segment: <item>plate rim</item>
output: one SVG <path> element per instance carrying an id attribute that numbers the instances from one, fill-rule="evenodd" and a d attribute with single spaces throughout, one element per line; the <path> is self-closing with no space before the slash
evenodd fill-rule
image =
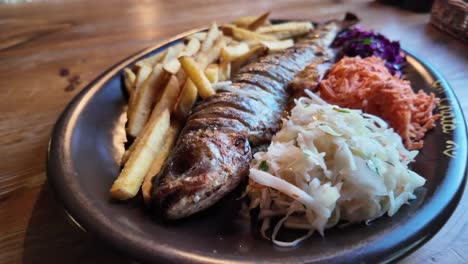
<path id="1" fill-rule="evenodd" d="M 206 30 L 208 27 L 199 27 L 179 34 L 136 52 L 105 70 L 78 93 L 74 97 L 66 106 L 54 126 L 49 142 L 47 152 L 47 181 L 58 200 L 63 206 L 68 215 L 81 228 L 92 233 L 121 252 L 133 258 L 146 261 L 163 260 L 174 262 L 219 263 L 224 260 L 199 255 L 185 254 L 172 248 L 167 248 L 163 245 L 153 243 L 151 248 L 139 247 L 137 241 L 119 241 L 114 234 L 109 234 L 110 227 L 103 223 L 93 224 L 92 220 L 77 216 L 89 215 L 96 220 L 96 216 L 92 216 L 89 212 L 84 212 L 82 207 L 76 207 L 77 203 L 86 203 L 86 201 L 78 199 L 73 199 L 74 195 L 67 192 L 71 189 L 62 184 L 67 183 L 65 176 L 70 160 L 66 154 L 66 141 L 71 132 L 68 127 L 77 114 L 81 113 L 84 103 L 89 100 L 111 79 L 125 67 L 134 63 L 138 60 L 173 45 L 192 33 Z M 467 178 L 466 174 L 467 170 L 467 126 L 463 111 L 456 95 L 451 86 L 438 70 L 437 70 L 428 62 L 406 49 L 402 49 L 407 55 L 423 66 L 436 80 L 440 80 L 444 92 L 449 99 L 452 110 L 463 122 L 456 131 L 457 135 L 453 134 L 453 138 L 458 137 L 457 141 L 464 141 L 461 154 L 455 159 L 458 167 L 462 167 L 462 171 L 456 175 L 459 183 L 458 188 L 447 201 L 448 206 L 434 216 L 438 221 L 429 228 L 425 227 L 420 230 L 426 230 L 426 235 L 417 239 L 409 236 L 405 241 L 414 240 L 410 245 L 382 259 L 382 262 L 393 262 L 406 256 L 424 244 L 434 236 L 450 218 L 457 206 L 463 194 Z M 230 259 L 229 261 L 240 263 L 249 262 L 245 259 Z M 444 219 L 441 215 L 448 215 Z M 436 193 L 432 196 L 436 198 Z"/>

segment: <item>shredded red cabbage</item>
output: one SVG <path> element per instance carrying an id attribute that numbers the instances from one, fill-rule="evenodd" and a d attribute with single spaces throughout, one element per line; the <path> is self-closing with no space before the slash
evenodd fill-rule
<path id="1" fill-rule="evenodd" d="M 361 27 L 357 26 L 352 29 L 347 30 L 340 33 L 333 42 L 332 47 L 339 48 L 339 52 L 341 56 L 351 56 L 349 57 L 359 56 L 363 58 L 371 56 L 378 56 L 386 61 L 386 66 L 392 74 L 397 74 L 402 75 L 401 69 L 405 65 L 406 61 L 405 54 L 401 51 L 399 41 L 391 41 L 381 34 L 363 30 Z"/>

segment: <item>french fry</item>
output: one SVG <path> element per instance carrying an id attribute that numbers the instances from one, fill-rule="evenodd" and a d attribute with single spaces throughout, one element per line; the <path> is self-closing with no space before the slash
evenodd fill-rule
<path id="1" fill-rule="evenodd" d="M 233 37 L 226 36 L 222 34 L 222 36 L 226 45 L 230 44 L 235 45 L 240 43 L 232 38 Z"/>
<path id="2" fill-rule="evenodd" d="M 174 108 L 175 117 L 181 120 L 184 120 L 188 114 L 195 103 L 198 96 L 198 92 L 196 87 L 194 83 L 188 78 L 186 73 L 184 70 L 180 70 L 177 74 L 178 80 L 184 80 L 182 89 Z M 210 49 L 203 51 L 199 51 L 194 57 L 195 59 L 202 69 L 205 69 L 207 65 L 213 62 L 219 58 L 220 53 L 221 49 L 225 46 L 224 37 L 219 35 L 217 39 L 214 41 L 213 45 Z M 208 37 L 208 34 L 200 35 L 201 36 Z M 205 38 L 200 41 L 205 43 Z"/>
<path id="3" fill-rule="evenodd" d="M 164 64 L 168 64 L 171 60 L 176 59 L 178 55 L 185 46 L 182 44 L 176 44 L 176 45 L 169 47 L 165 53 L 164 57 L 159 58 L 163 60 L 156 65 L 147 79 L 139 87 L 138 82 L 140 81 L 138 73 L 137 75 L 136 88 L 134 94 L 130 99 L 127 117 L 128 115 L 127 134 L 134 137 L 138 135 L 144 126 L 151 112 L 151 107 L 157 98 L 158 96 L 158 92 L 167 82 L 169 80 L 170 74 L 161 70 Z M 139 72 L 148 68 L 144 64 L 140 67 Z"/>
<path id="4" fill-rule="evenodd" d="M 272 41 L 277 40 L 274 36 L 266 35 L 265 35 L 252 31 L 237 27 L 234 25 L 226 24 L 228 25 L 223 25 L 223 32 L 227 35 L 232 35 L 233 38 L 239 40 L 263 40 Z"/>
<path id="5" fill-rule="evenodd" d="M 139 61 L 135 64 L 138 67 L 140 67 L 144 65 L 149 67 L 152 68 L 158 63 L 162 61 L 166 55 L 167 50 L 165 50 L 161 52 L 147 58 L 143 59 Z"/>
<path id="6" fill-rule="evenodd" d="M 166 64 L 172 60 L 177 58 L 180 52 L 184 49 L 185 45 L 181 44 L 177 44 L 177 45 L 172 46 L 167 49 L 167 53 L 161 63 L 164 65 L 165 64 Z"/>
<path id="7" fill-rule="evenodd" d="M 179 58 L 182 67 L 189 77 L 193 82 L 197 88 L 199 93 L 202 98 L 206 98 L 210 96 L 215 94 L 215 92 L 211 86 L 211 83 L 205 75 L 202 69 L 192 57 L 183 56 Z"/>
<path id="8" fill-rule="evenodd" d="M 113 184 L 110 191 L 112 197 L 121 200 L 126 200 L 132 198 L 137 194 L 144 179 L 157 155 L 163 147 L 164 138 L 163 136 L 169 128 L 170 122 L 170 115 L 168 110 L 166 110 L 151 122 L 147 124 L 148 128 L 147 132 L 142 137 L 120 174 Z"/>
<path id="9" fill-rule="evenodd" d="M 207 32 L 198 32 L 194 33 L 186 37 L 187 40 L 196 39 L 200 41 L 201 42 L 205 40 L 207 35 Z"/>
<path id="10" fill-rule="evenodd" d="M 133 87 L 133 92 L 129 94 L 130 96 L 128 104 L 127 114 L 127 118 L 128 117 L 130 113 L 134 111 L 135 106 L 136 94 L 142 85 L 148 78 L 152 72 L 153 71 L 153 67 L 148 64 L 142 64 L 138 66 L 136 66 L 136 76 Z"/>
<path id="11" fill-rule="evenodd" d="M 269 26 L 264 26 L 260 27 L 255 31 L 258 33 L 263 34 L 267 34 L 285 31 L 298 32 L 302 32 L 304 33 L 310 31 L 313 27 L 313 25 L 309 22 L 285 22 L 287 23 L 282 23 Z"/>
<path id="12" fill-rule="evenodd" d="M 134 90 L 136 91 L 141 87 L 144 82 L 149 76 L 154 68 L 150 66 L 145 64 L 138 67 L 138 69 L 136 74 L 136 78 L 134 84 Z"/>
<path id="13" fill-rule="evenodd" d="M 236 26 L 243 28 L 248 28 L 254 21 L 258 20 L 259 16 L 244 16 L 246 17 L 241 17 L 237 19 L 233 22 Z M 265 20 L 264 23 L 264 25 L 271 25 L 270 21 L 269 20 Z"/>
<path id="14" fill-rule="evenodd" d="M 136 77 L 135 73 L 128 68 L 127 67 L 123 69 L 124 73 L 124 82 L 126 90 L 130 96 L 131 96 L 134 90 L 134 85 L 136 78 Z"/>
<path id="15" fill-rule="evenodd" d="M 232 61 L 239 57 L 246 54 L 249 50 L 249 46 L 246 42 L 242 42 L 237 45 L 227 46 L 223 48 L 222 48 L 220 56 L 223 61 Z"/>
<path id="16" fill-rule="evenodd" d="M 147 124 L 153 122 L 153 120 L 159 116 L 163 111 L 167 109 L 172 110 L 174 107 L 178 96 L 180 92 L 180 85 L 178 79 L 173 75 L 172 75 L 163 90 L 160 98 L 153 109 L 150 117 Z M 130 147 L 123 155 L 121 161 L 122 167 L 126 163 L 141 140 L 143 136 L 138 136 Z M 141 133 L 142 134 L 148 133 L 147 131 L 148 129 L 146 124 Z"/>
<path id="17" fill-rule="evenodd" d="M 183 120 L 187 117 L 196 101 L 198 96 L 198 91 L 195 85 L 190 78 L 186 78 L 187 74 L 185 70 L 180 70 L 176 76 L 181 80 L 187 80 L 183 83 L 183 87 L 176 104 L 174 108 L 174 112 L 177 119 Z M 220 34 L 214 42 L 210 49 L 204 51 L 200 51 L 194 56 L 194 60 L 196 61 L 200 68 L 204 70 L 209 64 L 219 59 L 220 54 L 222 49 L 225 45 L 225 37 Z"/>
<path id="18" fill-rule="evenodd" d="M 227 61 L 224 61 L 220 63 L 219 68 L 219 74 L 218 81 L 220 82 L 228 80 L 231 78 L 231 62 Z"/>
<path id="19" fill-rule="evenodd" d="M 122 156 L 120 165 L 121 165 L 122 168 L 128 160 L 130 156 L 130 155 L 134 150 L 136 146 L 136 144 L 132 143 L 130 147 L 126 150 Z"/>
<path id="20" fill-rule="evenodd" d="M 291 38 L 307 34 L 311 30 L 313 29 L 313 25 L 309 22 L 287 22 L 289 23 L 284 23 L 268 26 L 260 27 L 254 32 L 261 34 L 270 36 L 280 40 L 285 39 Z"/>
<path id="21" fill-rule="evenodd" d="M 243 16 L 245 17 L 240 17 L 235 20 L 234 20 L 233 24 L 239 27 L 246 28 L 259 17 L 255 16 Z"/>
<path id="22" fill-rule="evenodd" d="M 261 41 L 259 42 L 267 47 L 268 47 L 268 52 L 271 53 L 277 52 L 285 49 L 290 47 L 294 45 L 294 41 L 291 39 L 286 39 L 288 40 L 276 41 Z"/>
<path id="23" fill-rule="evenodd" d="M 157 99 L 158 92 L 167 82 L 169 78 L 169 75 L 163 71 L 162 64 L 157 64 L 150 75 L 147 79 L 142 85 L 140 89 L 135 92 L 133 104 L 132 108 L 127 113 L 128 117 L 127 128 L 127 134 L 136 138 L 145 125 L 150 115 L 152 106 Z"/>
<path id="24" fill-rule="evenodd" d="M 205 39 L 202 43 L 200 51 L 206 51 L 212 47 L 215 40 L 219 37 L 220 33 L 220 32 L 216 23 L 213 23 L 210 28 Z"/>
<path id="25" fill-rule="evenodd" d="M 246 27 L 249 30 L 254 31 L 261 26 L 264 25 L 267 20 L 269 15 L 270 15 L 270 12 L 267 12 L 259 16 L 251 23 Z"/>
<path id="26" fill-rule="evenodd" d="M 199 39 L 193 38 L 194 39 L 190 39 L 186 46 L 179 55 L 179 57 L 182 56 L 192 56 L 196 54 L 200 49 L 201 47 L 201 43 Z"/>
<path id="27" fill-rule="evenodd" d="M 146 175 L 142 186 L 141 187 L 145 201 L 148 202 L 151 195 L 152 179 L 158 174 L 161 169 L 175 142 L 179 133 L 181 126 L 178 122 L 172 122 L 171 125 L 167 131 L 166 135 L 164 135 L 165 141 L 162 147 L 156 156 L 151 166 Z M 180 85 L 178 79 L 173 75 L 167 84 L 162 94 L 161 99 L 154 108 L 153 112 L 151 115 L 150 122 L 156 119 L 166 111 L 173 109 L 180 91 Z"/>
<path id="28" fill-rule="evenodd" d="M 176 76 L 179 81 L 181 86 L 183 86 L 185 82 L 185 81 L 187 78 L 187 76 L 184 70 L 182 69 L 180 69 L 176 75 Z"/>
<path id="29" fill-rule="evenodd" d="M 144 200 L 147 205 L 151 204 L 150 203 L 152 187 L 153 187 L 153 180 L 158 174 L 161 170 L 175 143 L 180 132 L 181 126 L 178 122 L 172 122 L 164 137 L 165 140 L 162 147 L 156 156 L 148 172 L 145 177 L 141 188 Z"/>
<path id="30" fill-rule="evenodd" d="M 194 83 L 189 79 L 187 79 L 184 85 L 180 95 L 175 106 L 175 108 L 174 112 L 177 119 L 181 120 L 185 120 L 186 116 L 187 117 L 196 101 L 198 95 L 198 91 Z"/>
<path id="31" fill-rule="evenodd" d="M 231 62 L 231 74 L 233 74 L 237 72 L 240 68 L 241 67 L 249 62 L 265 55 L 268 53 L 268 49 L 266 46 L 259 44 L 261 45 L 256 45 L 252 46 L 248 53 L 242 56 Z"/>
<path id="32" fill-rule="evenodd" d="M 204 72 L 206 76 L 210 82 L 210 83 L 214 83 L 218 82 L 219 78 L 219 65 L 217 64 L 210 64 L 205 70 Z"/>
<path id="33" fill-rule="evenodd" d="M 177 58 L 175 58 L 171 60 L 163 65 L 163 69 L 167 72 L 174 75 L 178 73 L 180 69 L 180 64 Z"/>
<path id="34" fill-rule="evenodd" d="M 172 75 L 169 80 L 169 81 L 162 92 L 160 99 L 155 106 L 152 112 L 150 117 L 150 121 L 159 115 L 165 110 L 167 109 L 171 110 L 173 109 L 181 89 L 180 84 L 176 76 Z"/>
<path id="35" fill-rule="evenodd" d="M 221 49 L 226 46 L 225 45 L 224 38 L 220 36 L 215 40 L 215 41 L 212 47 L 208 50 L 199 52 L 195 57 L 195 61 L 197 62 L 201 69 L 205 69 L 209 64 L 214 62 L 219 59 L 221 51 Z"/>
<path id="36" fill-rule="evenodd" d="M 199 40 L 197 39 L 191 39 L 187 45 L 185 47 L 177 56 L 166 62 L 163 66 L 164 70 L 169 73 L 175 75 L 179 72 L 180 68 L 180 64 L 177 58 L 177 57 L 182 56 L 191 56 L 197 53 L 200 48 L 201 44 Z"/>

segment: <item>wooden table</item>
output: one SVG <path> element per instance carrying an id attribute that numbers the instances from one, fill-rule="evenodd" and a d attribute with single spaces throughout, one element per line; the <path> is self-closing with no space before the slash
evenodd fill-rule
<path id="1" fill-rule="evenodd" d="M 365 27 L 374 29 L 400 40 L 405 48 L 424 58 L 442 72 L 454 89 L 462 104 L 464 112 L 468 115 L 468 46 L 429 25 L 429 15 L 410 12 L 368 1 L 332 1 L 328 4 L 293 0 L 285 2 L 239 0 L 235 1 L 206 1 L 203 5 L 186 1 L 136 1 L 120 2 L 82 0 L 78 1 L 47 1 L 36 3 L 0 4 L 0 183 L 0 262 L 51 263 L 68 263 L 129 262 L 126 258 L 99 242 L 90 234 L 83 233 L 71 224 L 51 192 L 46 181 L 46 160 L 47 146 L 53 125 L 68 102 L 88 83 L 109 67 L 133 53 L 178 33 L 213 21 L 226 22 L 236 17 L 271 10 L 275 18 L 299 18 L 321 20 L 342 16 L 345 11 L 352 11 L 360 16 Z M 425 245 L 402 261 L 402 263 L 468 263 L 468 194 L 465 193 L 456 211 L 441 231 Z"/>

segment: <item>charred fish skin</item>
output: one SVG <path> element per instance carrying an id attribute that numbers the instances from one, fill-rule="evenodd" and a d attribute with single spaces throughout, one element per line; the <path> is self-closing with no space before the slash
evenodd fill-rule
<path id="1" fill-rule="evenodd" d="M 279 100 L 281 100 L 286 96 L 286 92 L 283 88 L 283 85 L 277 81 L 259 74 L 257 74 L 250 72 L 240 73 L 233 77 L 232 80 L 235 83 L 243 83 L 253 85 L 258 87 L 264 90 L 274 96 L 278 97 Z"/>
<path id="2" fill-rule="evenodd" d="M 232 78 L 232 84 L 219 90 L 217 94 L 204 100 L 194 109 L 181 133 L 175 146 L 163 169 L 153 182 L 152 209 L 167 219 L 179 219 L 193 214 L 210 207 L 235 188 L 248 174 L 250 162 L 252 158 L 252 148 L 264 146 L 280 128 L 281 117 L 289 102 L 288 85 L 298 72 L 317 59 L 317 51 L 325 44 L 319 38 L 333 39 L 338 31 L 338 26 L 327 26 L 312 32 L 307 39 L 298 41 L 296 45 L 284 51 L 268 55 L 241 68 L 238 74 Z"/>
<path id="3" fill-rule="evenodd" d="M 153 205 L 159 209 L 157 213 L 168 219 L 179 219 L 193 214 L 211 206 L 231 190 L 235 188 L 248 173 L 248 167 L 252 158 L 249 144 L 246 133 L 235 131 L 222 122 L 220 126 L 212 125 L 203 129 L 185 129 L 182 134 L 170 160 L 166 165 L 164 177 L 159 177 L 158 186 Z"/>

